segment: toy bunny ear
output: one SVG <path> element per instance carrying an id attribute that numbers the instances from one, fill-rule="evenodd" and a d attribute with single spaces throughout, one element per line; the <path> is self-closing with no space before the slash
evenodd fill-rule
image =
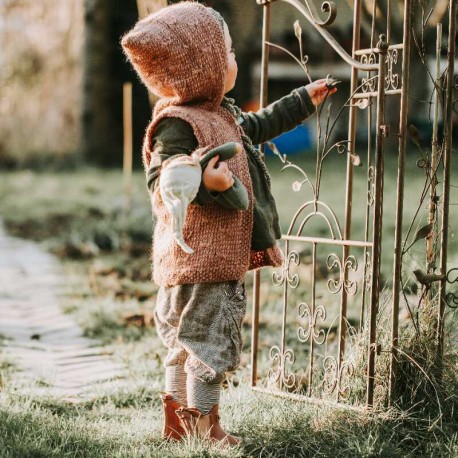
<path id="1" fill-rule="evenodd" d="M 217 155 L 219 155 L 220 161 L 225 161 L 233 157 L 237 154 L 237 143 L 233 142 L 229 142 L 212 149 L 204 154 L 200 154 L 200 163 L 203 170 L 207 165 L 210 160 Z"/>
<path id="2" fill-rule="evenodd" d="M 190 203 L 196 197 L 201 181 L 202 172 L 198 163 L 188 156 L 184 156 L 176 159 L 168 163 L 161 173 L 160 184 L 160 193 L 165 206 L 171 216 L 172 229 L 174 238 L 177 244 L 188 254 L 195 252 L 185 243 L 183 235 L 183 228 L 186 218 L 187 210 Z"/>

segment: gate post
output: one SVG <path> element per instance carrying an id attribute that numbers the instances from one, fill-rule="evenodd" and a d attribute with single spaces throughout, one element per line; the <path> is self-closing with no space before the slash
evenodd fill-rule
<path id="1" fill-rule="evenodd" d="M 366 400 L 367 406 L 373 406 L 374 391 L 375 359 L 377 351 L 376 334 L 376 322 L 379 302 L 380 284 L 381 239 L 382 235 L 384 165 L 383 148 L 384 138 L 387 133 L 384 124 L 385 100 L 385 85 L 386 59 L 388 48 L 388 44 L 386 41 L 386 36 L 382 34 L 377 45 L 379 57 L 378 80 L 376 131 L 375 172 L 375 197 L 373 221 L 373 245 L 372 278 L 370 306 L 369 337 L 367 372 L 367 387 Z"/>
<path id="2" fill-rule="evenodd" d="M 353 162 L 351 154 L 348 154 L 347 163 L 345 201 L 345 214 L 344 239 L 348 241 L 351 237 L 352 203 L 353 187 Z M 345 349 L 347 315 L 347 304 L 348 298 L 346 289 L 342 288 L 342 293 L 340 317 L 340 337 L 338 355 L 338 363 L 340 368 L 344 355 Z M 353 25 L 352 58 L 356 58 L 355 52 L 360 48 L 360 28 L 361 6 L 360 0 L 355 0 L 354 8 Z M 356 154 L 355 148 L 356 114 L 356 105 L 353 98 L 350 102 L 348 130 L 348 146 L 352 153 Z M 356 93 L 358 82 L 358 68 L 351 66 L 351 81 L 350 94 Z M 342 258 L 345 262 L 349 254 L 350 250 L 348 246 L 344 245 Z M 348 269 L 344 270 L 344 282 L 348 277 Z"/>
<path id="3" fill-rule="evenodd" d="M 402 73 L 399 132 L 397 191 L 395 232 L 394 255 L 393 300 L 392 311 L 391 342 L 391 355 L 389 373 L 389 388 L 388 401 L 391 405 L 393 395 L 396 365 L 396 350 L 398 341 L 399 306 L 401 287 L 402 253 L 402 234 L 404 191 L 407 122 L 410 68 L 410 64 L 412 9 L 412 0 L 405 0 L 404 9 L 403 48 Z"/>
<path id="4" fill-rule="evenodd" d="M 267 106 L 268 84 L 269 47 L 268 43 L 270 32 L 270 0 L 257 0 L 257 3 L 263 5 L 263 22 L 262 41 L 263 45 L 262 54 L 261 75 L 260 96 L 260 108 Z M 257 365 L 258 345 L 259 323 L 259 310 L 260 288 L 260 274 L 259 270 L 255 270 L 253 277 L 253 291 L 252 314 L 251 358 L 251 386 L 254 387 L 257 383 Z M 260 148 L 263 153 L 264 145 L 261 144 Z"/>

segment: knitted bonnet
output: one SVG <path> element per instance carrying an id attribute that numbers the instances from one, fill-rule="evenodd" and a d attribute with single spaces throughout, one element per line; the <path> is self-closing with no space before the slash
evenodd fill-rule
<path id="1" fill-rule="evenodd" d="M 142 19 L 122 39 L 121 43 L 125 53 L 147 88 L 161 99 L 156 106 L 155 114 L 168 106 L 190 104 L 211 108 L 219 106 L 224 96 L 224 88 L 227 69 L 227 53 L 223 30 L 220 20 L 213 10 L 195 2 L 186 1 L 165 8 Z"/>

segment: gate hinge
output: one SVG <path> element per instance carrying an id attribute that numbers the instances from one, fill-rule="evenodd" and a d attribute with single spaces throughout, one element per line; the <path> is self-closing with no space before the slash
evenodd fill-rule
<path id="1" fill-rule="evenodd" d="M 388 137 L 390 133 L 390 125 L 380 125 L 380 129 L 384 138 Z"/>

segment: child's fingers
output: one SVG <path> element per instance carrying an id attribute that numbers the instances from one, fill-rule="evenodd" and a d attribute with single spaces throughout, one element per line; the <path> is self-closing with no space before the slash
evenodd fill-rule
<path id="1" fill-rule="evenodd" d="M 218 164 L 217 169 L 221 174 L 225 174 L 229 175 L 231 173 L 228 167 L 228 165 L 224 162 L 222 162 Z"/>
<path id="2" fill-rule="evenodd" d="M 311 83 L 309 84 L 314 85 L 319 85 L 326 82 L 327 80 L 324 78 L 320 79 L 318 79 L 314 81 Z"/>
<path id="3" fill-rule="evenodd" d="M 215 166 L 219 159 L 219 155 L 215 155 L 212 159 L 209 160 L 207 167 L 208 168 L 212 169 L 216 167 Z"/>

